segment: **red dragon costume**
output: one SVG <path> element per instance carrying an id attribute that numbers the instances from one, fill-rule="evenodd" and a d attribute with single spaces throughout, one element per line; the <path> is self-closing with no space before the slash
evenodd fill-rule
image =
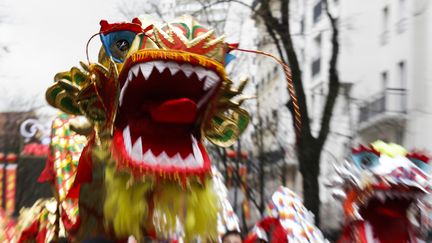
<path id="1" fill-rule="evenodd" d="M 423 215 L 431 212 L 416 211 L 417 207 L 424 205 L 423 198 L 431 192 L 430 175 L 432 168 L 428 163 L 430 158 L 419 152 L 409 152 L 404 148 L 395 144 L 378 141 L 373 143 L 369 147 L 361 146 L 353 150 L 352 161 L 345 163 L 341 166 L 336 166 L 337 175 L 330 180 L 328 184 L 336 198 L 342 199 L 345 216 L 345 220 L 338 243 L 411 243 L 424 242 L 418 228 Z M 257 223 L 254 229 L 247 237 L 246 243 L 258 242 L 262 241 L 274 243 L 309 242 L 326 242 L 319 230 L 313 225 L 313 218 L 297 196 L 287 188 L 281 187 L 274 193 L 268 206 L 264 218 Z"/>
<path id="2" fill-rule="evenodd" d="M 421 153 L 408 151 L 400 145 L 378 141 L 367 147 L 361 146 L 353 150 L 352 163 L 346 163 L 336 169 L 338 175 L 332 179 L 330 185 L 333 189 L 333 194 L 338 198 L 343 200 L 343 206 L 345 214 L 345 221 L 342 234 L 339 243 L 349 242 L 364 243 L 378 242 L 383 243 L 413 243 L 420 242 L 421 236 L 418 231 L 418 224 L 423 213 L 430 213 L 416 210 L 425 196 L 431 192 L 430 176 L 431 170 L 428 157 Z"/>
<path id="3" fill-rule="evenodd" d="M 142 23 L 138 18 L 129 23 L 110 23 L 102 21 L 99 35 L 103 44 L 98 63 L 81 64 L 82 68 L 73 68 L 69 71 L 57 74 L 54 83 L 47 91 L 46 96 L 49 104 L 70 115 L 85 117 L 88 122 L 71 122 L 71 134 L 86 135 L 87 141 L 80 155 L 71 183 L 64 185 L 58 179 L 56 160 L 61 161 L 55 151 L 40 179 L 57 185 L 60 214 L 71 237 L 78 241 L 86 237 L 102 235 L 112 239 L 123 240 L 132 235 L 140 242 L 146 235 L 160 240 L 179 236 L 187 242 L 195 238 L 213 241 L 217 236 L 217 216 L 222 207 L 213 186 L 210 159 L 203 145 L 204 138 L 217 145 L 228 146 L 233 143 L 248 124 L 248 113 L 239 107 L 244 99 L 239 95 L 247 82 L 242 82 L 236 90 L 226 75 L 224 67 L 230 46 L 191 17 L 183 16 L 168 24 Z M 78 203 L 79 217 L 70 219 L 66 206 Z"/>

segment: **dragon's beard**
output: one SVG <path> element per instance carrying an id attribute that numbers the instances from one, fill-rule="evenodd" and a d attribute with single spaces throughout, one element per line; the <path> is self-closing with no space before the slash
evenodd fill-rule
<path id="1" fill-rule="evenodd" d="M 211 181 L 206 181 L 203 185 L 196 182 L 190 182 L 188 186 L 184 188 L 177 183 L 166 181 L 155 181 L 151 178 L 135 181 L 130 174 L 117 171 L 114 166 L 108 166 L 106 170 L 106 175 L 105 180 L 107 193 L 104 205 L 104 217 L 108 224 L 112 226 L 116 236 L 120 238 L 127 237 L 131 235 L 135 236 L 139 242 L 147 235 L 151 235 L 154 231 L 159 239 L 168 239 L 181 231 L 186 243 L 191 241 L 194 237 L 201 237 L 201 239 L 215 239 L 216 235 L 217 216 L 218 206 L 216 198 Z"/>

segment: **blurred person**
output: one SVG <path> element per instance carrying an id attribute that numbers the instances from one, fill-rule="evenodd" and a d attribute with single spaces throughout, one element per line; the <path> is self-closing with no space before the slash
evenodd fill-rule
<path id="1" fill-rule="evenodd" d="M 114 241 L 108 239 L 102 236 L 94 236 L 96 237 L 91 237 L 87 238 L 82 241 L 84 243 L 114 243 Z"/>
<path id="2" fill-rule="evenodd" d="M 240 233 L 241 232 L 235 231 L 227 231 L 222 237 L 222 243 L 242 243 L 242 237 Z"/>

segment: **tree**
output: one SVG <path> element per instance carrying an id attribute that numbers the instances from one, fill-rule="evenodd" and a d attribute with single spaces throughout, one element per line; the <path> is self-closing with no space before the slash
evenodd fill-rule
<path id="1" fill-rule="evenodd" d="M 251 115 L 251 120 L 250 125 L 253 132 L 251 135 L 252 143 L 256 149 L 256 154 L 248 153 L 244 154 L 247 150 L 243 150 L 242 144 L 249 144 L 245 141 L 245 137 L 240 137 L 236 143 L 228 149 L 209 144 L 208 149 L 217 166 L 224 175 L 227 187 L 232 189 L 233 195 L 231 200 L 234 210 L 240 218 L 242 232 L 248 232 L 248 225 L 254 224 L 256 219 L 252 216 L 251 220 L 247 220 L 245 216 L 246 214 L 243 205 L 244 201 L 239 201 L 240 193 L 244 194 L 242 198 L 248 202 L 250 208 L 249 212 L 260 213 L 254 216 L 264 217 L 265 207 L 272 194 L 280 184 L 286 186 L 287 176 L 290 172 L 296 172 L 295 167 L 290 167 L 285 158 L 288 152 L 290 156 L 289 160 L 296 160 L 295 155 L 291 146 L 286 144 L 279 133 L 279 119 L 266 120 L 262 118 L 260 101 L 256 99 L 254 104 L 249 104 L 257 107 L 255 113 Z M 273 147 L 265 146 L 269 142 L 263 138 L 270 139 L 277 146 Z M 255 97 L 260 96 L 259 89 L 255 87 Z M 295 173 L 290 175 L 295 179 Z M 279 116 L 275 109 L 276 117 Z M 280 108 L 286 109 L 284 106 Z M 245 178 L 245 170 L 247 175 Z"/>
<path id="2" fill-rule="evenodd" d="M 155 18 L 156 17 L 163 21 L 165 21 L 164 17 L 166 17 L 162 11 L 159 5 L 159 1 L 154 0 L 146 1 L 129 1 L 123 0 L 117 5 L 117 9 L 121 15 L 129 20 L 135 17 L 137 17 L 144 14 L 153 14 Z"/>
<path id="3" fill-rule="evenodd" d="M 207 0 L 207 7 L 217 4 L 227 2 L 234 2 L 250 8 L 258 18 L 262 20 L 269 35 L 275 44 L 281 60 L 289 64 L 291 71 L 294 89 L 297 97 L 296 100 L 292 99 L 286 104 L 293 117 L 296 117 L 294 108 L 297 104 L 301 114 L 300 125 L 297 129 L 296 140 L 296 151 L 299 162 L 300 171 L 303 177 L 303 193 L 305 206 L 316 215 L 315 222 L 319 225 L 320 206 L 318 177 L 320 173 L 320 160 L 322 150 L 330 130 L 330 122 L 338 93 L 340 84 L 337 69 L 337 64 L 339 51 L 338 32 L 337 20 L 330 12 L 327 0 L 323 0 L 326 15 L 330 23 L 332 48 L 328 72 L 328 92 L 325 97 L 326 100 L 321 114 L 320 129 L 316 137 L 312 134 L 306 96 L 302 78 L 302 71 L 295 50 L 292 38 L 290 16 L 290 0 L 256 0 L 250 5 L 238 0 Z M 278 11 L 273 11 L 271 7 L 271 2 L 278 3 Z M 293 119 L 293 125 L 296 129 L 295 119 Z"/>
<path id="4" fill-rule="evenodd" d="M 171 18 L 178 17 L 174 14 L 188 14 L 196 18 L 203 24 L 210 26 L 215 29 L 218 33 L 222 33 L 225 26 L 227 11 L 220 12 L 224 17 L 220 18 L 216 18 L 211 14 L 209 12 L 210 8 L 206 8 L 207 1 L 203 0 L 194 0 L 190 1 L 186 0 L 177 0 L 174 8 L 170 8 L 168 9 L 161 7 L 162 1 L 158 0 L 149 0 L 145 1 L 133 0 L 122 0 L 117 6 L 118 11 L 121 15 L 129 20 L 135 17 L 138 17 L 144 14 L 150 15 L 163 22 L 168 22 Z M 175 7 L 177 6 L 191 3 L 195 3 L 194 4 L 193 8 L 180 11 Z M 224 8 L 228 9 L 228 6 L 224 7 Z"/>

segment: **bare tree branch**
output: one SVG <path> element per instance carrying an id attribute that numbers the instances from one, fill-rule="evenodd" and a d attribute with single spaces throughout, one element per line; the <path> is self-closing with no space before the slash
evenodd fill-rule
<path id="1" fill-rule="evenodd" d="M 288 7 L 289 1 L 287 0 L 281 0 L 281 6 L 280 10 L 281 16 L 281 21 L 282 25 L 287 25 L 289 20 L 288 13 L 289 5 Z"/>
<path id="2" fill-rule="evenodd" d="M 117 9 L 122 16 L 128 19 L 133 19 L 131 18 L 136 17 L 142 14 L 154 14 L 158 17 L 163 21 L 165 21 L 165 17 L 162 12 L 159 6 L 154 0 L 148 1 L 144 4 L 142 3 L 144 2 L 134 1 L 132 2 L 124 0 L 117 5 Z"/>
<path id="3" fill-rule="evenodd" d="M 328 88 L 329 88 L 324 109 L 322 113 L 321 126 L 318 138 L 319 143 L 323 144 L 325 141 L 330 129 L 330 122 L 339 89 L 340 84 L 338 74 L 336 69 L 339 51 L 338 34 L 337 21 L 330 12 L 327 0 L 323 1 L 326 13 L 331 25 L 332 31 L 332 36 L 331 40 L 332 44 L 332 51 L 331 58 L 329 64 L 329 81 Z"/>
<path id="4" fill-rule="evenodd" d="M 274 45 L 275 43 L 279 55 L 281 60 L 285 60 L 283 61 L 286 62 L 285 59 L 282 48 L 280 44 L 280 41 L 271 27 L 271 26 L 266 23 L 265 24 L 266 28 L 274 42 Z"/>

